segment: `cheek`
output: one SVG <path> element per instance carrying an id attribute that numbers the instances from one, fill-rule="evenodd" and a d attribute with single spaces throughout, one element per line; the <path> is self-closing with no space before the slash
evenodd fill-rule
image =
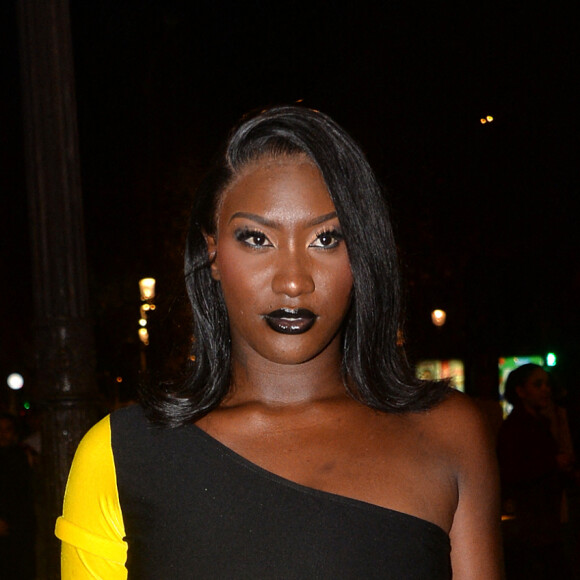
<path id="1" fill-rule="evenodd" d="M 338 263 L 326 273 L 324 280 L 320 280 L 320 289 L 324 289 L 324 293 L 329 297 L 329 301 L 331 305 L 338 309 L 345 309 L 349 306 L 351 298 L 353 286 L 353 280 L 349 262 L 345 263 Z"/>
<path id="2" fill-rule="evenodd" d="M 263 287 L 265 274 L 264 269 L 256 268 L 254 263 L 246 259 L 248 257 L 242 252 L 222 251 L 218 250 L 216 265 L 219 271 L 220 283 L 228 311 L 235 311 L 241 314 L 255 302 Z"/>

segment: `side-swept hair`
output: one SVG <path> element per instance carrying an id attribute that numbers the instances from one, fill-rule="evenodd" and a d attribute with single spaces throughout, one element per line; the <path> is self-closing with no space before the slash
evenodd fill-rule
<path id="1" fill-rule="evenodd" d="M 223 191 L 245 166 L 264 157 L 306 155 L 320 170 L 335 207 L 348 251 L 353 278 L 352 304 L 344 324 L 342 374 L 351 395 L 370 407 L 387 412 L 419 411 L 428 409 L 443 399 L 449 390 L 447 384 L 420 381 L 412 375 L 403 350 L 398 344 L 401 310 L 401 295 L 398 257 L 387 206 L 376 177 L 359 146 L 336 122 L 320 112 L 296 106 L 279 106 L 245 117 L 232 132 L 221 153 L 195 195 L 185 254 L 185 277 L 194 320 L 193 364 L 188 378 L 179 388 L 150 390 L 142 400 L 152 419 L 174 426 L 199 418 L 219 405 L 229 390 L 231 349 L 228 317 L 220 286 L 210 275 L 210 262 L 204 233 L 216 234 L 216 211 Z"/>

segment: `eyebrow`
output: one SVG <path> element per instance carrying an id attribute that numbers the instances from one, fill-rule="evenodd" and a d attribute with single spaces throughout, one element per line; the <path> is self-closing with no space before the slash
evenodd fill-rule
<path id="1" fill-rule="evenodd" d="M 279 223 L 275 221 L 267 219 L 260 215 L 246 212 L 236 212 L 231 217 L 228 223 L 237 218 L 245 218 L 256 222 L 266 227 L 269 227 L 275 229 L 280 229 L 281 227 Z M 315 218 L 306 223 L 306 227 L 310 227 L 318 225 L 337 217 L 337 212 L 333 211 Z"/>

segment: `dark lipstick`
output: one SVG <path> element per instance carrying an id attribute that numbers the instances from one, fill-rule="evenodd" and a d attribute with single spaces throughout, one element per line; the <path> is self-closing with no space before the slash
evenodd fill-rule
<path id="1" fill-rule="evenodd" d="M 264 318 L 270 327 L 275 331 L 284 334 L 301 334 L 308 331 L 312 327 L 316 320 L 316 315 L 312 312 L 306 309 L 294 309 L 282 308 L 264 315 Z"/>

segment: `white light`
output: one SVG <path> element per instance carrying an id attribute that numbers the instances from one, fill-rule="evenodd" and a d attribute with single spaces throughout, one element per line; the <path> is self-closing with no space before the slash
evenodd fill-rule
<path id="1" fill-rule="evenodd" d="M 150 344 L 149 343 L 149 336 L 148 332 L 146 328 L 139 328 L 138 333 L 140 340 L 146 345 Z"/>
<path id="2" fill-rule="evenodd" d="M 14 390 L 18 390 L 22 388 L 24 383 L 22 375 L 21 375 L 17 373 L 13 373 L 9 375 L 7 379 L 7 383 L 10 389 Z"/>
<path id="3" fill-rule="evenodd" d="M 140 294 L 142 301 L 150 300 L 154 299 L 155 295 L 155 282 L 156 282 L 154 278 L 144 278 L 139 281 Z"/>
<path id="4" fill-rule="evenodd" d="M 444 325 L 446 320 L 446 312 L 440 309 L 436 309 L 432 311 L 431 315 L 432 323 L 436 326 L 440 327 Z"/>

